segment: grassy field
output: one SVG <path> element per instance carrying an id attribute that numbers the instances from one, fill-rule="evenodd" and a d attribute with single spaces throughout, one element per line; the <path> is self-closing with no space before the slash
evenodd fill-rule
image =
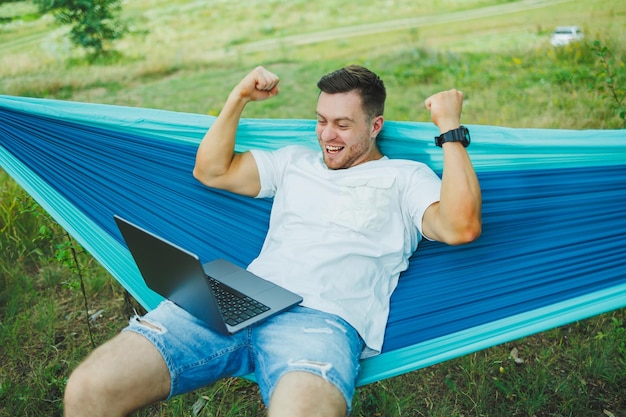
<path id="1" fill-rule="evenodd" d="M 626 83 L 626 4 L 620 0 L 595 1 L 395 0 L 369 2 L 280 0 L 236 2 L 221 0 L 211 2 L 172 0 L 138 0 L 124 4 L 124 13 L 135 32 L 114 46 L 118 53 L 89 67 L 80 51 L 71 48 L 63 36 L 68 30 L 56 27 L 49 16 L 38 18 L 30 2 L 0 4 L 0 94 L 42 97 L 216 114 L 233 84 L 256 64 L 263 64 L 281 76 L 281 93 L 275 100 L 247 108 L 245 117 L 314 118 L 317 79 L 324 73 L 348 63 L 363 63 L 380 73 L 388 85 L 389 99 L 385 117 L 389 120 L 429 120 L 422 103 L 429 94 L 455 86 L 463 90 L 467 98 L 463 119 L 466 123 L 525 127 L 593 129 L 624 128 L 617 101 L 610 93 L 623 93 Z M 85 253 L 76 253 L 76 265 L 65 233 L 5 173 L 0 173 L 0 416 L 60 416 L 62 391 L 69 372 L 87 353 L 119 331 L 136 305 L 107 273 Z M 626 416 L 626 309 L 622 309 L 358 389 L 354 404 L 354 416 Z M 141 411 L 138 416 L 259 416 L 265 414 L 255 385 L 240 379 L 232 379 Z M 550 46 L 549 36 L 555 25 L 576 24 L 585 29 L 586 41 L 559 49 Z M 612 53 L 606 62 L 614 75 L 607 85 L 606 69 L 593 44 L 597 40 Z M 516 363 L 511 353 L 514 348 L 525 363 Z"/>

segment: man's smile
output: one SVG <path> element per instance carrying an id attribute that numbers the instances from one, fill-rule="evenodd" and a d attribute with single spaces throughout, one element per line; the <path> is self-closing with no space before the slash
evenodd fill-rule
<path id="1" fill-rule="evenodd" d="M 334 154 L 339 152 L 345 148 L 343 146 L 339 146 L 325 145 L 326 152 L 330 154 Z"/>

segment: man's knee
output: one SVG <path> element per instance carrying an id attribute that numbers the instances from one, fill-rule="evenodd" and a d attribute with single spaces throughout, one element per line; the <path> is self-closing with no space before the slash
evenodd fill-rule
<path id="1" fill-rule="evenodd" d="M 79 367 L 72 372 L 67 382 L 65 389 L 63 401 L 64 403 L 64 408 L 67 416 L 75 415 L 72 410 L 79 410 L 82 408 L 81 403 L 86 399 L 85 393 L 91 390 L 88 386 L 91 382 L 90 378 L 85 378 L 84 374 Z"/>
<path id="2" fill-rule="evenodd" d="M 269 417 L 289 416 L 293 417 L 298 416 L 345 416 L 347 411 L 346 400 L 338 388 L 322 377 L 312 373 L 298 371 L 285 374 L 278 382 L 270 400 Z"/>
<path id="3" fill-rule="evenodd" d="M 93 400 L 104 400 L 105 394 L 103 390 L 102 380 L 98 376 L 97 372 L 92 371 L 88 362 L 84 362 L 77 367 L 71 374 L 67 382 L 64 394 L 63 402 L 64 404 L 65 416 L 98 415 L 93 410 L 97 405 Z"/>
<path id="4" fill-rule="evenodd" d="M 110 416 L 123 415 L 144 406 L 167 397 L 169 390 L 169 373 L 164 361 L 157 349 L 144 337 L 132 332 L 123 332 L 91 353 L 71 374 L 66 387 L 64 397 L 65 416 L 89 415 L 94 416 L 105 415 Z"/>

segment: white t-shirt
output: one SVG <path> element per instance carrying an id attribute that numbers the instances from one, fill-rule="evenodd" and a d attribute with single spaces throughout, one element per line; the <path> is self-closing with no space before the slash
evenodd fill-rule
<path id="1" fill-rule="evenodd" d="M 396 287 L 399 274 L 408 267 L 408 261 L 421 239 L 421 225 L 424 212 L 433 203 L 439 200 L 441 181 L 427 165 L 414 161 L 384 158 L 364 163 L 348 169 L 329 170 L 323 161 L 321 152 L 297 145 L 283 148 L 273 152 L 256 150 L 252 152 L 258 166 L 261 182 L 261 190 L 257 198 L 274 197 L 268 232 L 259 256 L 247 267 L 251 272 L 287 288 L 303 297 L 302 305 L 340 316 L 358 331 L 369 349 L 380 353 L 389 312 L 390 297 Z"/>

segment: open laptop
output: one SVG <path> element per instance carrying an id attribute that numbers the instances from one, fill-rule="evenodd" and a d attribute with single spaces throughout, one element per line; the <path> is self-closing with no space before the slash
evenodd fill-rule
<path id="1" fill-rule="evenodd" d="M 208 327 L 225 334 L 231 334 L 302 302 L 302 297 L 259 277 L 248 271 L 224 259 L 219 259 L 202 265 L 198 256 L 175 245 L 116 215 L 115 220 L 140 271 L 147 286 L 157 293 L 173 302 L 207 324 Z"/>

